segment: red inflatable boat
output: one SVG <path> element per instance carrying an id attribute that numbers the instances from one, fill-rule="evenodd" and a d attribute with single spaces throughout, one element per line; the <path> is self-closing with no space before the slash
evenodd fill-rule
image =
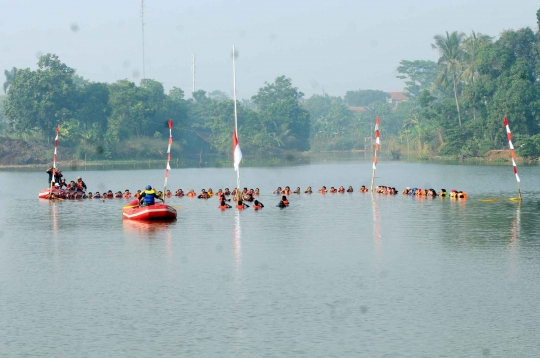
<path id="1" fill-rule="evenodd" d="M 66 197 L 66 193 L 64 190 L 56 188 L 53 188 L 52 191 L 52 195 L 53 193 L 56 198 L 64 198 Z M 45 189 L 44 189 L 39 192 L 39 198 L 42 199 L 49 199 L 49 196 L 51 192 L 51 189 L 49 188 Z"/>
<path id="2" fill-rule="evenodd" d="M 124 207 L 122 213 L 124 219 L 132 220 L 155 221 L 175 220 L 177 217 L 177 211 L 172 207 L 168 205 L 160 204 L 151 205 L 147 206 L 138 206 L 138 200 L 134 200 L 128 204 L 128 206 Z"/>

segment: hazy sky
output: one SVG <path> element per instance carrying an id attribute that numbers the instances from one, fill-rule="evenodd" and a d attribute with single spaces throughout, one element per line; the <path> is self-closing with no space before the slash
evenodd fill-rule
<path id="1" fill-rule="evenodd" d="M 536 31 L 536 13 L 540 4 L 532 0 L 449 0 L 369 1 L 363 0 L 255 1 L 238 0 L 224 1 L 199 0 L 195 1 L 145 0 L 146 77 L 158 80 L 168 89 L 174 86 L 182 88 L 188 96 L 191 91 L 191 52 L 196 54 L 196 89 L 221 90 L 232 95 L 232 75 L 231 48 L 234 43 L 239 53 L 237 64 L 237 89 L 239 97 L 246 98 L 255 94 L 265 81 L 271 82 L 280 74 L 292 78 L 293 84 L 307 95 L 324 91 L 331 95 L 344 95 L 347 90 L 364 89 L 378 89 L 386 91 L 402 91 L 403 83 L 394 76 L 400 60 L 437 59 L 437 54 L 430 46 L 434 35 L 456 30 L 468 33 L 472 30 L 496 36 L 506 29 L 516 29 L 527 26 Z M 142 75 L 142 52 L 140 0 L 46 1 L 26 1 L 0 0 L 0 66 L 2 82 L 4 69 L 34 67 L 40 54 L 53 53 L 84 77 L 93 81 L 111 82 L 126 78 L 139 82 Z"/>

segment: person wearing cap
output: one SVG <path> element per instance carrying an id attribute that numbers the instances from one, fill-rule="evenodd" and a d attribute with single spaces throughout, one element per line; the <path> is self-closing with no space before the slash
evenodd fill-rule
<path id="1" fill-rule="evenodd" d="M 145 189 L 141 194 L 139 200 L 139 205 L 142 206 L 146 206 L 155 205 L 155 199 L 157 199 L 163 201 L 158 195 L 151 185 L 147 185 Z"/>
<path id="2" fill-rule="evenodd" d="M 78 176 L 77 179 L 76 186 L 76 190 L 79 191 L 86 191 L 87 187 L 86 184 L 82 180 L 80 176 Z"/>

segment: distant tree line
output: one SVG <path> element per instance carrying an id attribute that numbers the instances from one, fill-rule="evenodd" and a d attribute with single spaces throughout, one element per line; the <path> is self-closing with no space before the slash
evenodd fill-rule
<path id="1" fill-rule="evenodd" d="M 280 76 L 271 83 L 265 83 L 253 97 L 238 102 L 239 139 L 244 152 L 255 155 L 276 154 L 291 151 L 322 151 L 364 149 L 371 141 L 376 116 L 381 116 L 381 136 L 388 149 L 422 158 L 437 155 L 468 157 L 485 155 L 489 150 L 507 148 L 506 134 L 502 125 L 502 116 L 507 116 L 511 124 L 518 156 L 540 157 L 540 33 L 524 28 L 502 32 L 498 39 L 474 31 L 467 35 L 456 31 L 435 36 L 431 46 L 440 55 L 437 62 L 422 60 L 402 60 L 397 68 L 398 78 L 403 79 L 408 100 L 395 105 L 388 101 L 390 94 L 375 90 L 349 90 L 343 98 L 316 94 L 306 99 L 288 77 Z M 0 118 L 0 129 L 12 136 L 21 136 L 28 140 L 43 141 L 49 140 L 56 126 L 60 122 L 63 144 L 72 147 L 77 156 L 90 153 L 93 157 L 114 159 L 159 156 L 163 150 L 161 142 L 168 136 L 167 119 L 173 118 L 176 149 L 188 153 L 212 153 L 230 155 L 232 130 L 234 125 L 234 103 L 224 92 L 198 90 L 187 100 L 182 89 L 174 87 L 166 94 L 161 83 L 150 79 L 142 79 L 139 85 L 125 79 L 111 84 L 86 81 L 52 54 L 40 57 L 36 70 L 14 68 L 5 72 L 4 90 L 8 93 L 0 101 L 4 118 Z M 540 9 L 536 15 L 540 26 Z"/>
<path id="2" fill-rule="evenodd" d="M 6 132 L 29 140 L 40 141 L 49 141 L 57 124 L 61 125 L 62 144 L 73 148 L 79 157 L 88 154 L 94 158 L 117 159 L 143 157 L 161 154 L 163 148 L 156 145 L 158 139 L 168 135 L 167 119 L 172 118 L 174 122 L 174 134 L 176 147 L 187 153 L 215 153 L 230 154 L 232 133 L 234 125 L 234 102 L 219 90 L 208 93 L 202 90 L 193 93 L 193 98 L 185 100 L 182 89 L 174 87 L 166 94 L 161 83 L 150 79 L 142 79 L 139 86 L 128 80 L 121 80 L 111 84 L 91 82 L 77 76 L 75 70 L 62 63 L 56 55 L 47 54 L 40 58 L 36 70 L 24 69 L 13 69 L 6 78 L 4 85 L 7 95 L 3 102 L 3 112 L 6 118 Z M 303 93 L 293 86 L 291 80 L 281 75 L 272 83 L 266 83 L 251 100 L 238 103 L 239 135 L 242 147 L 246 153 L 260 154 L 295 150 L 300 151 L 309 150 L 310 118 L 309 112 L 301 105 Z"/>

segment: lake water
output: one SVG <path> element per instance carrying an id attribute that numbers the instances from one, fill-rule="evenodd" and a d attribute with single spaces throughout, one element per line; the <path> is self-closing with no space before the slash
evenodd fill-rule
<path id="1" fill-rule="evenodd" d="M 242 168 L 242 186 L 262 189 L 260 199 L 266 206 L 262 211 L 220 211 L 216 199 L 171 198 L 168 203 L 180 206 L 176 223 L 146 224 L 121 220 L 122 199 L 50 202 L 37 199 L 38 191 L 46 187 L 47 175 L 41 171 L 0 172 L 0 356 L 113 357 L 159 356 L 226 357 L 540 357 L 540 291 L 539 166 L 521 167 L 523 204 L 508 200 L 518 191 L 511 167 L 421 164 L 380 162 L 375 184 L 395 186 L 400 192 L 405 186 L 467 191 L 467 201 L 418 199 L 409 197 L 362 194 L 292 195 L 288 209 L 275 208 L 279 198 L 269 193 L 278 186 L 304 187 L 370 185 L 371 162 L 349 162 L 263 168 Z M 90 191 L 137 189 L 149 184 L 160 187 L 165 170 L 64 171 L 68 180 L 81 174 Z M 169 189 L 234 188 L 236 177 L 232 168 L 172 169 L 169 180 Z M 495 203 L 480 201 L 499 198 Z"/>

